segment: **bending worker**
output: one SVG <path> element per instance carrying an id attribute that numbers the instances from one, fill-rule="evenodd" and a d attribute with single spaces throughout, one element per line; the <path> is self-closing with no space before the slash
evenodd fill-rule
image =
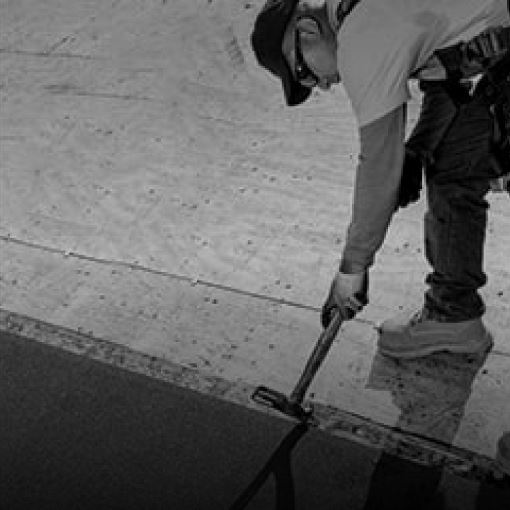
<path id="1" fill-rule="evenodd" d="M 389 319 L 381 325 L 378 346 L 381 353 L 399 358 L 421 357 L 438 351 L 477 353 L 491 348 L 493 341 L 481 318 L 486 308 L 478 290 L 487 282 L 482 265 L 488 205 L 485 196 L 495 181 L 506 188 L 510 171 L 510 103 L 509 0 L 297 0 L 268 0 L 256 19 L 251 40 L 258 63 L 281 79 L 285 100 L 290 107 L 304 102 L 315 87 L 326 89 L 341 81 L 347 93 L 359 126 L 360 154 L 357 168 L 351 220 L 339 267 L 322 310 L 322 323 L 325 328 L 337 308 L 352 316 L 368 303 L 368 273 L 395 211 L 418 199 L 424 171 L 427 188 L 428 207 L 424 221 L 426 257 L 431 266 L 423 307 L 411 316 Z M 409 99 L 408 83 L 409 79 L 418 79 L 423 95 L 420 116 L 409 138 L 405 140 L 406 104 Z"/>

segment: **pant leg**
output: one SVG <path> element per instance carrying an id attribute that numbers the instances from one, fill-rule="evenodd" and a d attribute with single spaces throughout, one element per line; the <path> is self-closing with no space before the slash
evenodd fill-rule
<path id="1" fill-rule="evenodd" d="M 489 158 L 492 123 L 488 108 L 482 98 L 476 98 L 467 103 L 459 105 L 456 117 L 434 154 L 434 160 L 427 170 L 428 209 L 425 216 L 425 252 L 432 269 L 426 280 L 429 287 L 425 296 L 425 307 L 436 320 L 461 321 L 481 316 L 485 310 L 483 301 L 478 291 L 486 282 L 486 276 L 483 270 L 483 256 L 488 204 L 484 198 L 489 189 L 489 179 L 493 173 Z"/>

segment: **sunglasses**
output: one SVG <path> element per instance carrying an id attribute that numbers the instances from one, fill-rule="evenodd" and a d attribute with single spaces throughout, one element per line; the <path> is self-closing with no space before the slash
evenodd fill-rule
<path id="1" fill-rule="evenodd" d="M 302 85 L 308 88 L 313 88 L 318 84 L 320 80 L 317 76 L 309 67 L 306 63 L 304 59 L 301 46 L 301 41 L 299 29 L 295 29 L 295 60 L 294 73 L 297 81 Z"/>

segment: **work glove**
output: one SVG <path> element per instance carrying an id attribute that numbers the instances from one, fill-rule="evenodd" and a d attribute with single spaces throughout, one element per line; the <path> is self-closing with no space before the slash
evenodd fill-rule
<path id="1" fill-rule="evenodd" d="M 360 273 L 348 274 L 338 271 L 333 279 L 328 296 L 322 308 L 321 315 L 321 322 L 324 329 L 328 326 L 337 310 L 339 310 L 343 317 L 349 319 L 353 318 L 368 302 L 368 271 Z"/>
<path id="2" fill-rule="evenodd" d="M 419 199 L 422 186 L 422 181 L 423 163 L 421 158 L 412 151 L 406 148 L 405 153 L 398 197 L 397 206 L 397 210 L 399 207 L 403 208 L 407 206 L 411 203 L 415 202 Z"/>

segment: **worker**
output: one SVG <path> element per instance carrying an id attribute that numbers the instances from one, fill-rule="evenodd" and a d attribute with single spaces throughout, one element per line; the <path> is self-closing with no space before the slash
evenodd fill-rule
<path id="1" fill-rule="evenodd" d="M 472 354 L 490 350 L 494 341 L 482 318 L 486 308 L 478 290 L 487 282 L 482 265 L 488 206 L 485 196 L 494 182 L 507 187 L 510 170 L 510 115 L 509 42 L 510 8 L 508 0 L 278 0 L 268 0 L 255 20 L 251 41 L 258 63 L 280 79 L 287 105 L 294 106 L 304 103 L 315 87 L 325 90 L 341 82 L 345 89 L 358 124 L 360 151 L 357 167 L 351 217 L 341 258 L 321 314 L 322 326 L 327 327 L 336 309 L 351 318 L 368 303 L 368 274 L 395 212 L 420 198 L 423 172 L 427 187 L 427 209 L 424 222 L 425 254 L 431 267 L 422 308 L 410 314 L 389 319 L 380 324 L 378 346 L 380 353 L 399 358 L 415 358 L 441 351 Z M 408 81 L 417 79 L 423 95 L 419 119 L 406 141 L 406 105 L 410 97 Z"/>

